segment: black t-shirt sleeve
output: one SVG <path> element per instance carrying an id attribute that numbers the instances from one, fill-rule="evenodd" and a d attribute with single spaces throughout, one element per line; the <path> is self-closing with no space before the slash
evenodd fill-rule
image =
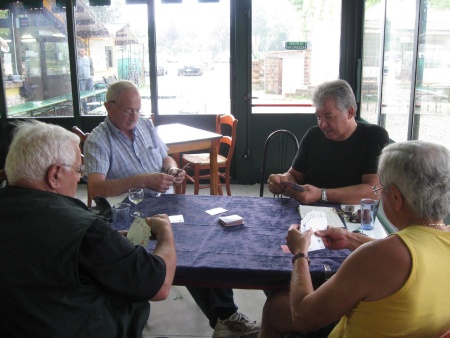
<path id="1" fill-rule="evenodd" d="M 301 141 L 296 155 L 293 161 L 292 168 L 298 172 L 305 174 L 307 173 L 307 169 L 308 163 L 307 158 L 308 150 L 311 150 L 309 146 L 309 139 L 311 138 L 312 130 L 313 129 L 311 129 L 306 132 Z"/>
<path id="2" fill-rule="evenodd" d="M 148 300 L 157 294 L 164 282 L 166 273 L 166 268 L 165 263 L 160 257 L 149 254 L 144 247 L 139 245 L 135 246 L 118 232 L 110 227 L 105 221 L 98 219 L 88 228 L 82 240 L 79 251 L 78 261 L 80 280 L 83 283 L 97 283 L 102 287 L 133 302 L 137 301 Z"/>

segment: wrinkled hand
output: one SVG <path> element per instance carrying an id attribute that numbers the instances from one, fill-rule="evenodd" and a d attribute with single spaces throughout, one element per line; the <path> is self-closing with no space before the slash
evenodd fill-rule
<path id="1" fill-rule="evenodd" d="M 314 186 L 307 184 L 301 186 L 305 189 L 303 190 L 305 191 L 301 192 L 291 188 L 286 188 L 286 194 L 291 197 L 292 197 L 303 204 L 311 204 L 320 201 L 321 197 L 321 189 L 318 188 Z"/>
<path id="2" fill-rule="evenodd" d="M 328 227 L 326 230 L 316 231 L 315 234 L 320 237 L 321 237 L 326 247 L 331 250 L 336 250 L 343 249 L 347 248 L 347 240 L 346 236 L 349 232 L 346 229 L 334 227 Z"/>
<path id="3" fill-rule="evenodd" d="M 168 174 L 172 175 L 174 179 L 173 184 L 174 185 L 181 185 L 185 179 L 186 173 L 183 169 L 175 168 L 171 168 L 168 172 Z"/>
<path id="4" fill-rule="evenodd" d="M 271 174 L 269 177 L 267 182 L 268 184 L 269 191 L 276 195 L 285 193 L 286 187 L 281 184 L 281 182 L 286 181 L 288 181 L 287 177 L 286 177 L 281 174 Z"/>
<path id="5" fill-rule="evenodd" d="M 307 253 L 311 242 L 311 237 L 314 231 L 310 230 L 302 233 L 299 230 L 299 224 L 292 224 L 289 229 L 286 237 L 286 241 L 290 251 L 294 254 L 301 252 L 303 253 Z"/>
<path id="6" fill-rule="evenodd" d="M 167 192 L 174 183 L 174 177 L 171 175 L 163 173 L 153 173 L 148 175 L 151 177 L 150 182 L 150 184 L 146 186 L 152 190 L 162 193 L 163 193 Z"/>
<path id="7" fill-rule="evenodd" d="M 168 215 L 164 214 L 158 214 L 151 217 L 147 217 L 145 220 L 151 229 L 152 234 L 151 238 L 153 238 L 157 237 L 158 233 L 160 233 L 167 230 L 171 230 L 171 224 Z"/>

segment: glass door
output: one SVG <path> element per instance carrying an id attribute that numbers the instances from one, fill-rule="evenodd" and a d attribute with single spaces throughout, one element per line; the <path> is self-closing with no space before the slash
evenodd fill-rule
<path id="1" fill-rule="evenodd" d="M 322 82 L 339 78 L 339 60 L 341 25 L 341 1 L 320 1 L 261 0 L 252 0 L 252 93 L 253 113 L 311 113 L 311 94 L 315 86 Z"/>
<path id="2" fill-rule="evenodd" d="M 156 51 L 158 83 L 158 110 L 160 115 L 179 114 L 188 115 L 230 113 L 230 0 L 223 0 L 217 2 L 205 3 L 186 0 L 180 3 L 165 3 L 165 1 L 155 1 Z"/>

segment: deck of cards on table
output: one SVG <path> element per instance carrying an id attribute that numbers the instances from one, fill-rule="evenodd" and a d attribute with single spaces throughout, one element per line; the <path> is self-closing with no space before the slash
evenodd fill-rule
<path id="1" fill-rule="evenodd" d="M 224 226 L 232 226 L 239 225 L 244 223 L 244 221 L 242 217 L 238 215 L 231 215 L 229 216 L 225 216 L 219 217 L 219 223 Z"/>

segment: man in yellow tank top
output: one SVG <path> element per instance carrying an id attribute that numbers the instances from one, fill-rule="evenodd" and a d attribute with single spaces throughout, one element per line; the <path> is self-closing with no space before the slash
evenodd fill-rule
<path id="1" fill-rule="evenodd" d="M 392 224 L 400 231 L 384 239 L 376 240 L 337 227 L 316 232 L 324 241 L 327 248 L 332 250 L 346 248 L 354 251 L 346 260 L 335 275 L 316 290 L 313 289 L 309 271 L 307 255 L 312 232 L 300 233 L 298 225 L 292 225 L 287 235 L 287 243 L 294 256 L 290 291 L 279 292 L 268 298 L 264 308 L 260 337 L 280 337 L 287 332 L 302 332 L 309 337 L 317 337 L 317 330 L 339 320 L 328 337 L 436 337 L 450 326 L 450 289 L 447 284 L 450 279 L 450 227 L 444 225 L 443 219 L 450 212 L 450 151 L 443 146 L 421 141 L 410 141 L 388 145 L 383 151 L 379 161 L 378 172 L 380 183 L 373 188 L 374 194 L 381 194 L 384 212 Z"/>

